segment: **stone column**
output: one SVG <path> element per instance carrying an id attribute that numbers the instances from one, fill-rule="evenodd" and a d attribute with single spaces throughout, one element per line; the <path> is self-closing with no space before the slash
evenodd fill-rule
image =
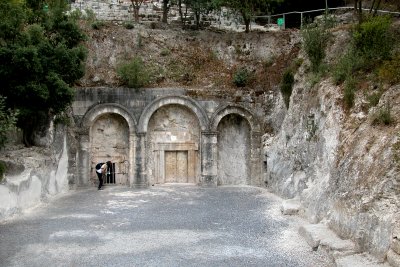
<path id="1" fill-rule="evenodd" d="M 251 149 L 250 154 L 251 152 L 250 165 L 250 180 L 248 184 L 256 186 L 260 186 L 262 183 L 262 160 L 261 153 L 262 155 L 261 142 L 261 133 L 259 132 L 252 132 L 251 135 Z"/>
<path id="2" fill-rule="evenodd" d="M 135 158 L 136 152 L 135 148 L 136 150 L 135 142 L 136 144 L 136 137 L 134 133 L 130 133 L 129 136 L 129 163 L 128 176 L 129 186 L 133 186 L 135 181 L 135 177 L 136 165 Z"/>
<path id="3" fill-rule="evenodd" d="M 132 187 L 139 188 L 146 188 L 147 186 L 147 182 L 146 161 L 146 133 L 138 133 L 137 136 L 137 141 L 135 154 L 135 170 L 136 168 L 135 181 Z"/>
<path id="4" fill-rule="evenodd" d="M 217 150 L 217 132 L 202 132 L 201 145 L 201 185 L 208 187 L 217 187 L 217 155 L 218 157 Z"/>
<path id="5" fill-rule="evenodd" d="M 86 186 L 89 184 L 90 176 L 90 139 L 88 131 L 83 133 L 80 133 L 79 140 L 79 148 L 77 158 L 78 179 L 77 184 L 78 182 L 78 186 Z"/>

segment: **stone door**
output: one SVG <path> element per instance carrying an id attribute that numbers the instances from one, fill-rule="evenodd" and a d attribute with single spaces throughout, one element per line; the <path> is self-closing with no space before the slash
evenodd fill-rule
<path id="1" fill-rule="evenodd" d="M 186 151 L 165 151 L 165 182 L 170 183 L 187 183 L 188 181 L 188 152 Z"/>

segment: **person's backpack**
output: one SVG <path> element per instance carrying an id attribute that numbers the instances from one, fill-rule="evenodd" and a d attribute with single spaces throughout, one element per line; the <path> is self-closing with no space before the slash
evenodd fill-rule
<path id="1" fill-rule="evenodd" d="M 99 170 L 104 163 L 98 163 L 95 168 L 97 169 L 95 170 Z"/>

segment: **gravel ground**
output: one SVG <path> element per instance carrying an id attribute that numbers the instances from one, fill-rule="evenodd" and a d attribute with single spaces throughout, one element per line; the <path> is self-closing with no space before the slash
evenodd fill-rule
<path id="1" fill-rule="evenodd" d="M 280 199 L 261 188 L 247 187 L 220 187 L 211 189 L 188 185 L 164 185 L 142 190 L 135 190 L 123 187 L 107 187 L 102 191 L 91 189 L 73 191 L 48 203 L 34 209 L 19 217 L 0 223 L 0 266 L 188 266 L 333 266 L 326 256 L 317 251 L 313 251 L 298 234 L 297 229 L 301 221 L 298 217 L 282 216 L 279 211 Z"/>

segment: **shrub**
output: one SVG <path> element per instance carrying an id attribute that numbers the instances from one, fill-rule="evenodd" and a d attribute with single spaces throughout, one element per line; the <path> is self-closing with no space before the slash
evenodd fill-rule
<path id="1" fill-rule="evenodd" d="M 391 115 L 390 106 L 391 105 L 387 104 L 386 105 L 378 109 L 378 111 L 373 114 L 372 120 L 372 124 L 375 125 L 379 124 L 384 125 L 390 125 L 393 121 L 393 119 Z"/>
<path id="2" fill-rule="evenodd" d="M 6 144 L 7 140 L 7 133 L 12 129 L 15 127 L 17 121 L 18 111 L 13 111 L 10 109 L 6 109 L 6 103 L 5 105 L 6 98 L 0 95 L 0 150 Z"/>
<path id="3" fill-rule="evenodd" d="M 240 68 L 240 69 L 236 71 L 233 77 L 233 83 L 238 87 L 244 87 L 248 84 L 251 77 L 251 72 L 246 68 Z"/>
<path id="4" fill-rule="evenodd" d="M 140 57 L 136 57 L 129 61 L 130 62 L 120 64 L 117 68 L 117 73 L 122 80 L 130 87 L 136 89 L 143 87 L 149 84 L 150 80 L 150 75 L 141 58 Z"/>
<path id="5" fill-rule="evenodd" d="M 171 54 L 171 51 L 168 49 L 164 48 L 160 53 L 160 55 L 164 57 L 165 56 L 167 56 Z"/>
<path id="6" fill-rule="evenodd" d="M 382 95 L 382 92 L 377 92 L 373 93 L 369 95 L 368 95 L 367 99 L 369 103 L 370 108 L 371 107 L 373 107 L 377 106 Z"/>
<path id="7" fill-rule="evenodd" d="M 354 78 L 350 78 L 346 80 L 344 88 L 344 103 L 346 108 L 350 109 L 354 105 L 356 86 L 356 81 Z"/>
<path id="8" fill-rule="evenodd" d="M 400 53 L 395 56 L 394 56 L 392 60 L 388 60 L 384 61 L 378 71 L 378 75 L 380 79 L 381 80 L 390 84 L 393 84 L 400 83 Z"/>
<path id="9" fill-rule="evenodd" d="M 289 108 L 290 97 L 292 93 L 292 90 L 294 82 L 294 76 L 291 70 L 292 69 L 287 69 L 283 74 L 281 83 L 280 88 L 281 93 L 283 97 L 286 107 L 287 108 Z"/>
<path id="10" fill-rule="evenodd" d="M 390 31 L 391 21 L 390 17 L 386 16 L 376 16 L 370 18 L 366 21 L 356 27 L 353 33 L 353 45 L 356 50 L 365 58 L 371 60 L 382 60 L 387 59 L 390 55 L 392 48 L 393 37 Z"/>
<path id="11" fill-rule="evenodd" d="M 134 29 L 134 26 L 133 22 L 129 21 L 125 22 L 124 21 L 123 26 L 127 29 Z"/>
<path id="12" fill-rule="evenodd" d="M 317 72 L 321 63 L 325 57 L 325 51 L 330 35 L 326 28 L 322 26 L 318 26 L 314 24 L 308 24 L 301 30 L 301 34 L 303 39 L 303 48 L 307 55 L 311 63 L 311 68 L 313 72 Z"/>
<path id="13" fill-rule="evenodd" d="M 0 161 L 0 182 L 1 182 L 4 176 L 6 169 L 6 167 L 4 163 Z"/>
<path id="14" fill-rule="evenodd" d="M 332 75 L 335 83 L 338 84 L 342 83 L 356 71 L 362 68 L 364 60 L 359 56 L 357 54 L 353 49 L 350 49 L 349 51 L 342 56 L 339 60 L 337 64 L 334 68 L 333 73 Z"/>
<path id="15" fill-rule="evenodd" d="M 105 22 L 97 20 L 98 21 L 94 21 L 91 25 L 92 29 L 98 30 L 105 26 Z"/>

